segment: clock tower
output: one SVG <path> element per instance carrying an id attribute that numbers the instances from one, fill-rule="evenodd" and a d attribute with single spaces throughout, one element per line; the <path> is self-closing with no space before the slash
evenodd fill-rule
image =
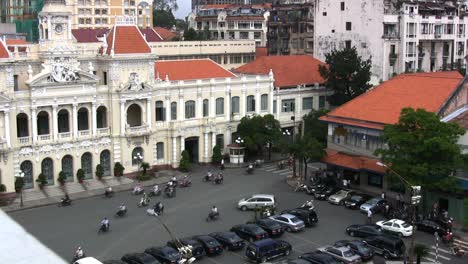
<path id="1" fill-rule="evenodd" d="M 66 0 L 45 0 L 44 5 L 42 10 L 39 14 L 39 29 L 40 41 L 64 41 L 72 39 L 71 26 L 72 13 L 70 9 L 66 4 Z"/>

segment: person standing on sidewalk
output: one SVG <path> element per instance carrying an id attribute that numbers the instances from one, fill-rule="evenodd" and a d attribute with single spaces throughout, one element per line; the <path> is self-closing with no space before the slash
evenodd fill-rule
<path id="1" fill-rule="evenodd" d="M 383 192 L 381 193 L 381 197 L 384 201 L 386 196 L 385 192 Z"/>
<path id="2" fill-rule="evenodd" d="M 367 213 L 367 220 L 368 224 L 372 224 L 372 218 L 373 214 L 371 209 L 369 209 Z"/>

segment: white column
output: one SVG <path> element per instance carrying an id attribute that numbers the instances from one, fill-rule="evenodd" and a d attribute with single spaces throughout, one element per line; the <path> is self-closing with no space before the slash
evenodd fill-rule
<path id="1" fill-rule="evenodd" d="M 180 148 L 181 154 L 185 149 L 185 139 L 182 135 L 180 138 Z"/>
<path id="2" fill-rule="evenodd" d="M 215 101 L 214 92 L 212 92 L 210 97 L 209 108 L 209 116 L 210 118 L 214 118 L 215 117 L 216 109 Z"/>
<path id="3" fill-rule="evenodd" d="M 269 94 L 269 113 L 272 114 L 273 114 L 273 110 L 274 108 L 273 104 L 274 98 L 274 90 L 272 89 L 270 89 Z"/>
<path id="4" fill-rule="evenodd" d="M 70 39 L 68 40 L 72 39 L 72 20 L 71 15 L 68 20 L 68 35 L 67 39 Z"/>
<path id="5" fill-rule="evenodd" d="M 260 110 L 261 104 L 260 106 L 261 101 L 260 96 L 260 90 L 258 89 L 256 90 L 255 103 L 255 110 L 256 114 L 260 114 Z"/>
<path id="6" fill-rule="evenodd" d="M 303 116 L 302 111 L 302 95 L 300 94 L 298 94 L 295 106 L 296 106 L 295 108 L 296 112 L 296 116 L 301 117 Z"/>
<path id="7" fill-rule="evenodd" d="M 183 121 L 185 118 L 185 109 L 184 100 L 183 96 L 180 96 L 179 99 L 179 112 L 177 116 L 179 121 Z"/>
<path id="8" fill-rule="evenodd" d="M 152 125 L 152 118 L 151 97 L 147 99 L 147 110 L 146 108 L 147 122 L 148 127 L 151 131 Z"/>
<path id="9" fill-rule="evenodd" d="M 173 163 L 177 163 L 177 137 L 172 137 L 172 161 Z"/>
<path id="10" fill-rule="evenodd" d="M 212 132 L 212 140 L 211 151 L 216 145 L 216 132 Z"/>
<path id="11" fill-rule="evenodd" d="M 226 132 L 226 137 L 225 144 L 226 146 L 230 144 L 231 144 L 232 138 L 231 126 L 228 126 Z"/>
<path id="12" fill-rule="evenodd" d="M 31 120 L 32 122 L 32 140 L 33 144 L 35 144 L 37 140 L 37 117 L 36 108 L 32 108 Z"/>
<path id="13" fill-rule="evenodd" d="M 203 102 L 201 93 L 199 93 L 197 98 L 196 111 L 196 118 L 199 119 L 203 117 Z"/>
<path id="14" fill-rule="evenodd" d="M 209 148 L 208 150 L 209 144 L 208 134 L 206 131 L 204 134 L 204 158 L 206 162 L 208 162 Z"/>
<path id="15" fill-rule="evenodd" d="M 225 109 L 226 121 L 229 122 L 231 118 L 231 102 L 230 92 L 228 91 L 226 91 L 225 104 Z"/>
<path id="16" fill-rule="evenodd" d="M 7 147 L 11 147 L 10 130 L 10 123 L 9 114 L 9 110 L 5 110 L 4 112 L 5 120 L 5 137 L 6 139 Z"/>
<path id="17" fill-rule="evenodd" d="M 125 106 L 125 101 L 123 100 L 121 101 L 120 102 L 120 125 L 121 123 L 120 133 L 121 135 L 125 134 L 126 123 Z"/>
<path id="18" fill-rule="evenodd" d="M 78 120 L 77 105 L 75 102 L 73 105 L 72 115 L 73 121 L 73 138 L 76 139 L 78 138 Z"/>
<path id="19" fill-rule="evenodd" d="M 95 102 L 93 102 L 92 105 L 92 135 L 95 136 L 97 135 L 97 115 L 96 110 L 97 106 Z"/>
<path id="20" fill-rule="evenodd" d="M 53 105 L 52 117 L 53 135 L 53 140 L 56 141 L 58 140 L 58 124 L 57 109 L 57 105 Z"/>
<path id="21" fill-rule="evenodd" d="M 47 35 L 48 40 L 51 40 L 52 31 L 53 31 L 51 23 L 51 16 L 49 16 L 47 17 L 48 33 L 48 37 Z"/>
<path id="22" fill-rule="evenodd" d="M 240 106 L 240 112 L 241 116 L 240 118 L 244 117 L 246 114 L 246 91 L 244 90 L 242 90 L 242 94 L 240 99 L 240 103 L 239 108 Z"/>
<path id="23" fill-rule="evenodd" d="M 170 121 L 171 119 L 171 105 L 170 96 L 166 96 L 166 102 L 165 111 L 166 117 L 165 119 L 166 121 Z"/>
<path id="24" fill-rule="evenodd" d="M 279 120 L 280 115 L 282 108 L 281 110 L 280 97 L 278 94 L 276 97 L 276 108 L 277 110 L 276 115 L 276 119 Z"/>

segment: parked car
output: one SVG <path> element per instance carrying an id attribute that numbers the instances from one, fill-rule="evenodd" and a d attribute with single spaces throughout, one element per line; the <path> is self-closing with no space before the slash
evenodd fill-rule
<path id="1" fill-rule="evenodd" d="M 192 248 L 192 256 L 198 259 L 201 258 L 206 255 L 206 253 L 201 243 L 192 238 L 188 237 L 190 238 L 184 238 L 176 240 L 178 241 L 172 240 L 168 241 L 167 244 L 168 246 L 173 248 L 177 250 L 181 243 L 184 246 L 191 246 Z"/>
<path id="2" fill-rule="evenodd" d="M 263 239 L 268 238 L 268 233 L 256 224 L 239 224 L 241 225 L 236 225 L 232 227 L 230 231 L 234 232 L 240 237 L 245 240 L 252 242 L 254 241 Z"/>
<path id="3" fill-rule="evenodd" d="M 271 219 L 265 218 L 267 219 L 262 219 L 255 221 L 251 222 L 247 222 L 249 223 L 256 224 L 266 231 L 268 232 L 269 237 L 278 237 L 282 235 L 283 235 L 284 231 L 283 227 L 277 222 Z"/>
<path id="4" fill-rule="evenodd" d="M 305 227 L 305 223 L 297 217 L 295 215 L 289 214 L 283 214 L 279 215 L 274 215 L 268 218 L 270 219 L 277 222 L 283 226 L 286 231 L 291 232 L 297 232 L 303 230 Z"/>
<path id="5" fill-rule="evenodd" d="M 348 198 L 352 196 L 355 192 L 351 190 L 342 189 L 334 194 L 329 196 L 328 199 L 329 202 L 333 204 L 339 205 L 343 205 L 346 198 Z"/>
<path id="6" fill-rule="evenodd" d="M 205 251 L 208 255 L 212 255 L 221 254 L 223 251 L 222 245 L 214 238 L 210 236 L 206 235 L 197 235 L 199 236 L 194 236 L 193 238 L 202 244 L 205 250 Z"/>
<path id="7" fill-rule="evenodd" d="M 171 247 L 167 246 L 163 246 L 161 247 L 152 247 L 145 250 L 145 253 L 151 255 L 163 264 L 175 264 L 179 262 L 182 258 L 182 256 L 179 251 Z"/>
<path id="8" fill-rule="evenodd" d="M 303 254 L 299 256 L 299 259 L 303 259 L 309 261 L 310 263 L 317 264 L 343 264 L 339 261 L 338 261 L 333 257 L 325 253 L 318 251 L 316 252 L 311 252 Z"/>
<path id="9" fill-rule="evenodd" d="M 126 264 L 126 263 L 120 260 L 109 260 L 102 262 L 102 264 Z M 76 263 L 76 262 L 73 264 L 82 264 L 80 263 Z"/>
<path id="10" fill-rule="evenodd" d="M 291 260 L 287 260 L 283 263 L 286 264 L 311 264 L 312 262 L 302 259 L 289 259 Z"/>
<path id="11" fill-rule="evenodd" d="M 238 208 L 243 211 L 245 211 L 249 209 L 254 209 L 258 207 L 262 207 L 266 206 L 275 207 L 276 205 L 275 195 L 265 194 L 257 194 L 250 197 L 245 198 L 241 199 L 238 203 Z"/>
<path id="12" fill-rule="evenodd" d="M 330 196 L 334 194 L 340 190 L 341 189 L 335 186 L 326 186 L 321 188 L 315 192 L 314 197 L 319 200 L 325 200 Z"/>
<path id="13" fill-rule="evenodd" d="M 304 222 L 306 226 L 311 226 L 317 223 L 318 221 L 318 217 L 315 211 L 305 208 L 296 208 L 292 209 L 283 210 L 280 214 L 290 214 L 294 215 Z"/>
<path id="14" fill-rule="evenodd" d="M 446 234 L 447 231 L 448 230 L 438 223 L 432 220 L 424 219 L 426 220 L 423 220 L 415 222 L 415 226 L 417 230 L 418 230 L 432 234 L 438 233 L 439 236 L 442 236 Z"/>
<path id="15" fill-rule="evenodd" d="M 352 195 L 346 199 L 345 198 L 344 204 L 347 208 L 352 209 L 356 209 L 360 207 L 363 204 L 370 199 L 371 199 L 371 196 L 364 194 L 354 194 Z"/>
<path id="16" fill-rule="evenodd" d="M 73 262 L 73 264 L 103 264 L 103 263 L 96 259 L 92 257 L 86 257 L 79 259 Z"/>
<path id="17" fill-rule="evenodd" d="M 247 246 L 246 251 L 246 257 L 251 260 L 255 261 L 258 263 L 263 263 L 269 260 L 282 256 L 288 256 L 292 250 L 292 246 L 288 242 L 281 240 L 274 240 L 270 238 L 262 239 L 263 240 L 256 241 Z"/>
<path id="18" fill-rule="evenodd" d="M 371 236 L 373 237 L 368 237 L 363 240 L 376 254 L 382 255 L 385 259 L 396 258 L 402 258 L 404 255 L 406 250 L 404 242 L 399 238 L 395 237 L 383 236 Z"/>
<path id="19" fill-rule="evenodd" d="M 404 221 L 399 219 L 393 219 L 389 220 L 384 220 L 376 222 L 376 225 L 380 226 L 382 229 L 388 231 L 397 235 L 400 237 L 408 237 L 412 235 L 413 233 L 413 229 L 411 225 Z"/>
<path id="20" fill-rule="evenodd" d="M 384 209 L 387 202 L 386 200 L 379 198 L 373 198 L 368 201 L 360 206 L 360 211 L 364 213 L 368 213 L 369 210 L 372 210 L 372 214 L 373 212 L 374 214 L 383 212 Z"/>
<path id="21" fill-rule="evenodd" d="M 338 260 L 342 261 L 345 263 L 356 263 L 361 262 L 361 257 L 357 254 L 352 251 L 347 247 L 342 246 L 344 247 L 324 246 L 326 247 L 321 247 L 317 249 L 317 250 L 330 255 Z"/>
<path id="22" fill-rule="evenodd" d="M 209 234 L 209 235 L 217 240 L 225 249 L 234 250 L 242 249 L 245 245 L 244 241 L 235 233 L 233 232 L 216 232 Z"/>
<path id="23" fill-rule="evenodd" d="M 371 260 L 374 254 L 373 250 L 368 247 L 365 243 L 359 240 L 341 240 L 334 243 L 334 246 L 339 247 L 343 247 L 343 246 L 347 247 L 352 251 L 360 256 L 362 260 L 366 261 Z"/>
<path id="24" fill-rule="evenodd" d="M 128 253 L 130 254 L 126 254 L 120 259 L 123 261 L 128 264 L 160 264 L 160 262 L 158 261 L 152 256 L 146 253 Z"/>
<path id="25" fill-rule="evenodd" d="M 346 233 L 351 236 L 356 237 L 365 237 L 383 235 L 383 231 L 382 230 L 379 226 L 375 225 L 360 225 L 356 224 L 350 226 L 346 228 Z"/>

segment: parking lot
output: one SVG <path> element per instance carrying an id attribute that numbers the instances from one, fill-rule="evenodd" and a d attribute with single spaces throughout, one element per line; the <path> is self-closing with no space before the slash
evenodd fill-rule
<path id="1" fill-rule="evenodd" d="M 95 197 L 76 201 L 69 207 L 60 208 L 55 205 L 16 212 L 11 215 L 29 231 L 65 259 L 70 260 L 75 248 L 80 244 L 84 249 L 86 254 L 102 260 L 119 259 L 124 253 L 141 252 L 151 246 L 162 246 L 171 238 L 157 219 L 146 214 L 146 208 L 137 208 L 137 203 L 140 197 L 132 195 L 128 192 L 118 193 L 112 198 Z M 165 214 L 160 218 L 177 237 L 205 234 L 217 231 L 227 231 L 233 226 L 253 219 L 253 211 L 242 212 L 235 207 L 240 199 L 256 193 L 274 194 L 278 201 L 279 210 L 297 207 L 310 197 L 303 193 L 295 193 L 285 182 L 286 175 L 292 172 L 286 170 L 278 171 L 274 164 L 267 165 L 255 170 L 254 175 L 247 175 L 243 169 L 231 169 L 224 171 L 225 179 L 223 185 L 214 185 L 210 183 L 202 182 L 202 175 L 206 174 L 207 168 L 198 167 L 190 174 L 193 182 L 192 187 L 177 190 L 177 196 L 171 199 L 161 197 L 152 199 L 151 204 L 158 200 L 162 201 L 166 207 Z M 345 234 L 345 228 L 351 224 L 361 224 L 366 222 L 366 216 L 357 211 L 323 202 L 315 201 L 319 221 L 317 225 L 298 233 L 285 233 L 281 238 L 291 243 L 294 248 L 290 258 L 294 258 L 303 253 L 313 251 L 318 247 L 333 243 L 338 240 L 351 238 Z M 220 256 L 204 258 L 197 263 L 212 263 L 235 264 L 247 262 L 242 251 L 226 251 Z M 435 241 L 432 235 L 416 232 L 416 241 L 429 245 L 431 253 L 426 260 L 435 260 Z M 462 260 L 451 256 L 447 248 L 441 247 L 438 251 L 438 261 L 444 263 L 462 263 Z M 219 209 L 221 216 L 220 220 L 207 223 L 205 219 L 212 205 L 216 205 Z M 111 220 L 111 232 L 98 235 L 99 221 L 106 216 Z M 116 219 L 112 216 L 122 202 L 128 206 L 128 215 L 121 219 Z M 409 246 L 409 238 L 404 238 L 405 243 Z M 281 258 L 271 262 L 281 262 Z"/>

